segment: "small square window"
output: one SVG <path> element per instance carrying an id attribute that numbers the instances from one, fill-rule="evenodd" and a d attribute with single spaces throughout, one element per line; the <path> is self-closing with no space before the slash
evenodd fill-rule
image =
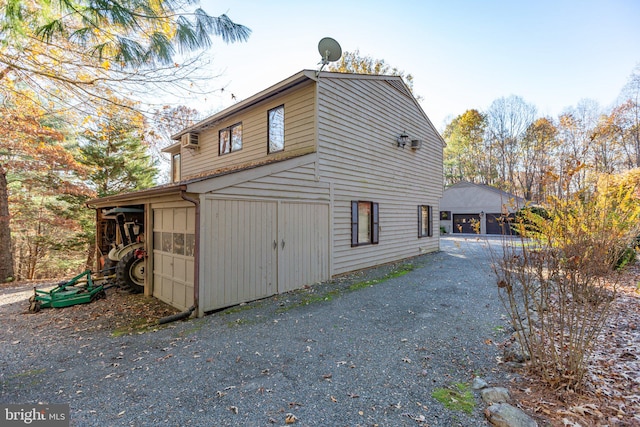
<path id="1" fill-rule="evenodd" d="M 184 255 L 184 249 L 185 234 L 183 233 L 173 233 L 173 253 L 176 254 L 180 255 Z"/>
<path id="2" fill-rule="evenodd" d="M 219 155 L 227 154 L 242 149 L 242 122 L 234 125 L 220 130 L 219 133 Z"/>
<path id="3" fill-rule="evenodd" d="M 284 105 L 268 110 L 268 153 L 272 153 L 284 150 Z"/>
<path id="4" fill-rule="evenodd" d="M 195 242 L 195 235 L 193 234 L 186 234 L 185 239 L 185 255 L 188 256 L 194 256 Z"/>

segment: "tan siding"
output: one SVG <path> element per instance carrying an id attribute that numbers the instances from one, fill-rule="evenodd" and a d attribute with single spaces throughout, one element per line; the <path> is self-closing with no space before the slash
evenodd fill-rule
<path id="1" fill-rule="evenodd" d="M 327 183 L 318 182 L 315 178 L 316 165 L 312 162 L 304 165 L 216 190 L 206 194 L 202 203 L 203 215 L 203 247 L 201 273 L 202 304 L 205 311 L 223 307 L 298 288 L 330 277 L 329 237 L 330 189 Z M 278 248 L 272 247 L 275 241 Z"/>
<path id="2" fill-rule="evenodd" d="M 207 242 L 202 249 L 204 275 L 201 284 L 202 297 L 201 302 L 203 311 L 207 311 L 253 300 L 276 293 L 277 253 L 271 243 L 277 239 L 276 202 L 237 200 L 205 199 L 203 206 Z"/>
<path id="3" fill-rule="evenodd" d="M 417 255 L 423 252 L 438 250 L 438 202 L 442 192 L 442 143 L 422 113 L 411 100 L 386 83 L 372 80 L 321 79 L 319 94 L 319 151 L 321 180 L 333 183 L 333 275 Z M 351 219 L 350 204 L 352 200 L 374 201 L 379 203 L 380 228 L 379 244 L 351 248 Z M 417 238 L 418 224 L 417 207 L 421 204 L 433 206 L 433 238 Z M 411 138 L 423 140 L 422 149 L 397 148 L 396 137 L 405 130 Z"/>
<path id="4" fill-rule="evenodd" d="M 236 196 L 269 198 L 283 200 L 289 200 L 293 199 L 300 200 L 325 201 L 329 201 L 329 184 L 325 182 L 318 182 L 315 178 L 315 167 L 312 163 L 308 165 L 241 183 L 230 187 L 215 191 L 214 195 L 221 196 Z"/>
<path id="5" fill-rule="evenodd" d="M 269 158 L 289 157 L 293 155 L 301 154 L 315 151 L 315 86 L 309 83 L 304 86 L 300 86 L 225 119 L 213 127 L 203 130 L 200 134 L 200 147 L 196 150 L 182 149 L 182 179 L 201 173 L 254 162 Z M 283 152 L 267 155 L 267 110 L 284 104 L 285 110 L 285 148 Z M 241 150 L 220 156 L 218 154 L 218 134 L 219 130 L 241 122 L 243 127 L 243 146 Z"/>

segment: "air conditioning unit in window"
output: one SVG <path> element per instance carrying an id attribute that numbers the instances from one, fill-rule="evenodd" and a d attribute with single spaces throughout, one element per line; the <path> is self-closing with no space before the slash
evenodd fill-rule
<path id="1" fill-rule="evenodd" d="M 183 148 L 194 149 L 198 148 L 199 144 L 199 135 L 196 133 L 187 133 L 181 136 L 181 145 Z"/>
<path id="2" fill-rule="evenodd" d="M 417 149 L 421 148 L 422 144 L 422 140 L 419 140 L 415 139 L 410 141 L 410 148 L 413 149 L 417 150 Z"/>

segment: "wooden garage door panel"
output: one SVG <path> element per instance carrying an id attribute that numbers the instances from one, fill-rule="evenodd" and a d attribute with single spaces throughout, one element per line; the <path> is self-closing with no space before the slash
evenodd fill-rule
<path id="1" fill-rule="evenodd" d="M 156 258 L 159 259 L 159 269 L 161 274 L 166 277 L 173 277 L 173 256 L 159 252 Z M 158 263 L 156 261 L 156 266 Z"/>
<path id="2" fill-rule="evenodd" d="M 274 294 L 277 289 L 277 252 L 273 245 L 277 238 L 277 202 L 238 200 L 224 200 L 216 199 L 207 201 L 206 211 L 206 236 L 203 240 L 204 251 L 203 306 L 205 311 L 228 306 Z"/>
<path id="3" fill-rule="evenodd" d="M 285 292 L 324 280 L 328 279 L 329 273 L 329 205 L 323 204 L 301 203 L 282 203 L 279 263 L 278 292 Z"/>

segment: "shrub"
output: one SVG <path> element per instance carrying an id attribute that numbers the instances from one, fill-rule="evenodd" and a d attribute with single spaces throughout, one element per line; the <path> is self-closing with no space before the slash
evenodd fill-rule
<path id="1" fill-rule="evenodd" d="M 498 280 L 499 293 L 517 332 L 517 340 L 530 356 L 530 367 L 554 388 L 575 389 L 581 387 L 593 343 L 611 312 L 612 302 L 615 297 L 617 274 L 632 256 L 626 252 L 637 236 L 640 210 L 637 195 L 638 185 L 629 185 L 627 177 L 608 177 L 599 182 L 597 191 L 591 194 L 576 194 L 565 199 L 549 199 L 544 211 L 524 210 L 518 216 L 516 226 L 521 237 L 520 241 L 508 240 L 503 241 L 503 253 L 495 258 L 494 267 Z"/>

